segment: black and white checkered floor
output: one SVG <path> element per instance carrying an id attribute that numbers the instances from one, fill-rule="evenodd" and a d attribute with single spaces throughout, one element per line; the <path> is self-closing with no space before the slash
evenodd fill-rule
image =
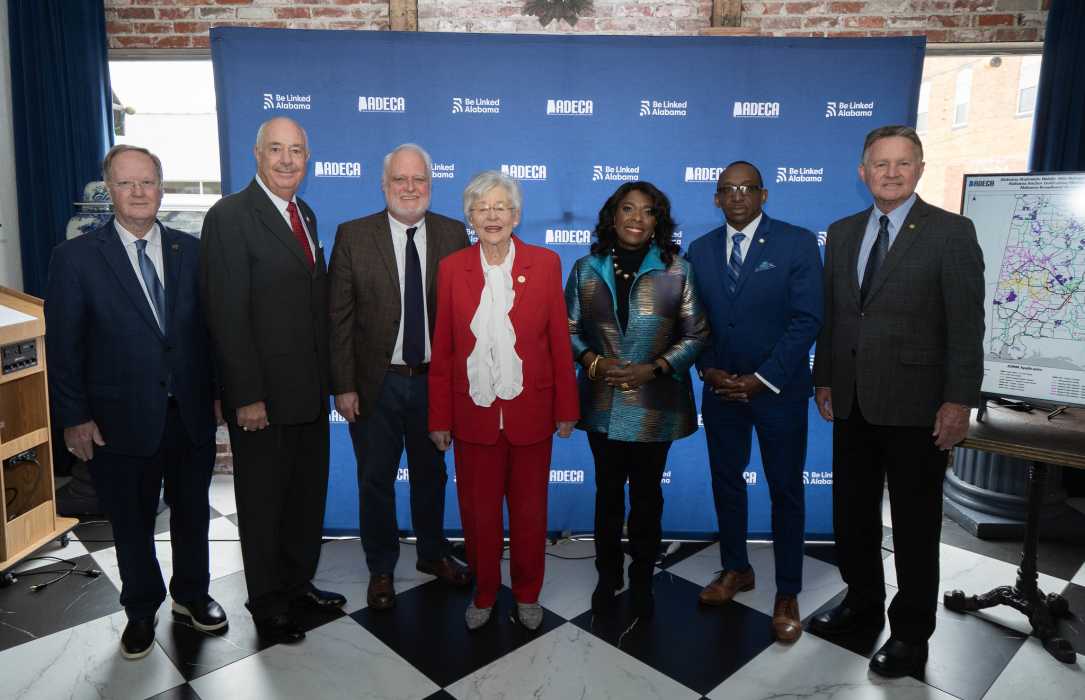
<path id="1" fill-rule="evenodd" d="M 117 600 L 119 581 L 109 525 L 82 524 L 66 549 L 53 544 L 41 553 L 75 560 L 78 568 L 104 571 L 97 579 L 74 575 L 35 593 L 29 587 L 53 577 L 25 575 L 0 593 L 0 696 L 14 698 L 191 698 L 237 700 L 248 698 L 715 698 L 929 698 L 996 699 L 1085 698 L 1085 548 L 1043 543 L 1040 584 L 1045 592 L 1063 592 L 1077 615 L 1060 624 L 1078 652 L 1077 664 L 1059 664 L 1027 635 L 1028 621 L 1012 610 L 1000 608 L 972 616 L 941 610 L 924 678 L 885 680 L 868 672 L 867 659 L 887 636 L 829 641 L 807 633 L 792 647 L 773 643 L 769 623 L 774 592 L 771 544 L 750 545 L 759 586 L 721 609 L 705 609 L 696 603 L 698 589 L 712 578 L 719 562 L 716 544 L 687 544 L 665 559 L 656 577 L 657 614 L 650 623 L 631 626 L 626 597 L 620 616 L 611 622 L 592 618 L 589 601 L 595 578 L 591 542 L 569 541 L 550 547 L 541 602 L 547 611 L 542 628 L 533 634 L 510 622 L 511 594 L 503 588 L 498 619 L 476 634 L 466 632 L 462 615 L 470 594 L 449 589 L 414 569 L 414 548 L 404 544 L 397 574 L 397 606 L 390 612 L 373 613 L 365 607 L 366 569 L 357 539 L 325 542 L 316 585 L 346 594 L 346 610 L 305 619 L 308 638 L 299 645 L 262 646 L 243 605 L 246 595 L 230 477 L 216 476 L 212 489 L 211 593 L 231 615 L 227 633 L 214 637 L 174 622 L 164 604 L 152 654 L 137 663 L 122 659 L 117 645 L 126 620 Z M 1020 544 L 976 541 L 947 519 L 944 527 L 941 566 L 943 588 L 977 593 L 1014 580 Z M 800 607 L 805 618 L 837 602 L 843 590 L 830 545 L 808 545 Z M 168 513 L 160 517 L 159 556 L 167 577 L 170 569 Z M 885 570 L 888 584 L 896 581 L 887 527 Z M 22 568 L 64 569 L 56 562 L 33 561 Z"/>

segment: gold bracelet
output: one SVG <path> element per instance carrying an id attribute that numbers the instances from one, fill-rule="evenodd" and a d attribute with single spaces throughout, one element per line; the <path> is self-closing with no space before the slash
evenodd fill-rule
<path id="1" fill-rule="evenodd" d="M 590 380 L 594 382 L 597 378 L 596 373 L 596 367 L 598 363 L 601 358 L 601 355 L 597 354 L 595 359 L 590 363 L 588 370 L 588 375 Z"/>

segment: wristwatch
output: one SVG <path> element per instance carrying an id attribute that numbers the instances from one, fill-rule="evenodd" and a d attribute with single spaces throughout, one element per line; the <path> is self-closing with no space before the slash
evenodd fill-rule
<path id="1" fill-rule="evenodd" d="M 654 364 L 652 372 L 655 378 L 662 377 L 665 373 L 663 366 L 658 364 Z"/>

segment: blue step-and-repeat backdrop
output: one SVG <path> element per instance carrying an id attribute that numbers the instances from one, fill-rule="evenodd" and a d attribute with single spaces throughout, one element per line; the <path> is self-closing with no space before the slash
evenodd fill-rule
<path id="1" fill-rule="evenodd" d="M 382 156 L 402 142 L 418 142 L 434 157 L 432 210 L 462 218 L 462 190 L 474 173 L 498 168 L 521 180 L 525 198 L 519 236 L 559 252 L 566 270 L 588 250 L 599 208 L 622 181 L 648 179 L 669 195 L 684 245 L 722 223 L 712 200 L 720 168 L 736 159 L 750 160 L 762 170 L 769 193 L 767 213 L 824 235 L 829 222 L 870 205 L 869 195 L 856 173 L 863 137 L 873 126 L 894 123 L 914 124 L 924 50 L 924 38 L 830 39 L 518 35 L 274 30 L 220 28 L 211 30 L 224 193 L 245 188 L 254 173 L 253 144 L 259 124 L 276 115 L 292 116 L 309 132 L 311 168 L 299 194 L 314 207 L 326 259 L 339 223 L 384 208 L 380 182 Z M 717 529 L 703 432 L 674 443 L 663 480 L 665 533 L 674 537 L 712 537 Z M 549 528 L 554 531 L 591 532 L 595 473 L 585 437 L 578 431 L 571 440 L 555 440 L 549 499 Z M 808 539 L 831 538 L 831 431 L 811 404 L 809 452 L 805 471 Z M 330 534 L 357 533 L 358 518 L 355 461 L 346 424 L 333 412 L 330 484 L 325 529 Z M 750 537 L 769 537 L 771 532 L 769 496 L 755 444 L 748 474 Z M 401 529 L 411 528 L 405 457 L 395 493 Z M 445 522 L 450 531 L 460 530 L 454 478 L 449 481 Z"/>

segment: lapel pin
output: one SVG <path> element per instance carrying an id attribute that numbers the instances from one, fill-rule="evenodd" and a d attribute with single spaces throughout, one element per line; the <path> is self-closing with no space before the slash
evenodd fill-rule
<path id="1" fill-rule="evenodd" d="M 179 250 L 179 244 L 174 243 L 174 244 L 171 245 L 171 249 L 175 251 Z"/>
<path id="2" fill-rule="evenodd" d="M 517 277 L 517 282 L 522 284 L 526 282 L 526 277 L 523 275 L 521 275 Z"/>
<path id="3" fill-rule="evenodd" d="M 757 240 L 759 244 L 763 244 L 765 239 L 761 238 Z"/>
<path id="4" fill-rule="evenodd" d="M 911 224 L 909 224 L 909 229 L 915 229 L 916 227 L 917 226 L 913 223 Z"/>

